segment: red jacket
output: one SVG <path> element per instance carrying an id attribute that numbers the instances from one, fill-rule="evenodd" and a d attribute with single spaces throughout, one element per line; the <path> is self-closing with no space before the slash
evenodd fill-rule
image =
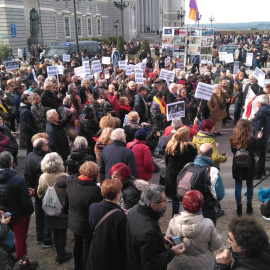
<path id="1" fill-rule="evenodd" d="M 180 127 L 185 127 L 189 129 L 190 131 L 190 133 L 189 138 L 193 138 L 193 136 L 197 134 L 199 130 L 198 127 L 198 125 L 197 124 L 193 124 L 192 128 L 188 127 L 190 126 L 183 125 Z M 172 130 L 172 126 L 168 126 L 164 131 L 164 137 L 168 136 L 170 135 Z"/>
<path id="2" fill-rule="evenodd" d="M 138 179 L 149 180 L 151 179 L 154 171 L 154 167 L 152 157 L 150 150 L 151 149 L 147 146 L 145 141 L 140 141 L 135 138 L 134 141 L 128 143 L 126 147 L 130 149 L 131 149 L 134 154 L 137 167 L 137 173 Z M 134 147 L 131 146 L 137 143 Z"/>
<path id="3" fill-rule="evenodd" d="M 118 96 L 111 94 L 109 91 L 108 95 L 108 99 L 110 102 L 117 116 L 118 116 L 119 112 L 119 107 L 117 97 Z"/>

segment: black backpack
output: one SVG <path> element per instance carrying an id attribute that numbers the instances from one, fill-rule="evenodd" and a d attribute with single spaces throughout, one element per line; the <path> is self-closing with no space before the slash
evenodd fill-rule
<path id="1" fill-rule="evenodd" d="M 207 166 L 201 167 L 197 166 L 192 162 L 190 162 L 181 170 L 177 177 L 177 187 L 176 196 L 178 200 L 183 201 L 183 198 L 186 192 L 190 190 L 196 190 L 200 191 L 203 195 L 208 192 L 210 192 L 208 187 L 210 180 L 210 167 L 212 166 Z"/>

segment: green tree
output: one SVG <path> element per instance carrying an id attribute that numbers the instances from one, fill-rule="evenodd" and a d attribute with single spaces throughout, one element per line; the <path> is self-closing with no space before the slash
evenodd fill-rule
<path id="1" fill-rule="evenodd" d="M 6 59 L 8 58 L 10 51 L 11 53 L 11 50 L 9 46 L 8 45 L 1 42 L 0 43 L 0 61 L 8 60 Z"/>
<path id="2" fill-rule="evenodd" d="M 143 40 L 141 44 L 141 50 L 145 50 L 145 52 L 147 52 L 151 53 L 150 46 L 147 40 Z"/>
<path id="3" fill-rule="evenodd" d="M 120 55 L 121 56 L 123 55 L 124 51 L 124 45 L 123 41 L 122 36 L 119 35 L 117 39 L 117 44 L 116 48 Z"/>

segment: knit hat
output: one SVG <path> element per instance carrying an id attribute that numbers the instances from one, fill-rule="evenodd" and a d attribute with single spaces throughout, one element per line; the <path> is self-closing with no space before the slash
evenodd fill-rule
<path id="1" fill-rule="evenodd" d="M 204 202 L 204 199 L 202 193 L 197 190 L 191 190 L 185 193 L 183 200 L 183 206 L 185 210 L 186 211 L 190 213 L 196 214 L 197 213 L 201 210 Z"/>
<path id="2" fill-rule="evenodd" d="M 138 140 L 142 141 L 146 141 L 146 137 L 147 135 L 145 130 L 143 129 L 138 129 L 135 134 L 135 138 Z"/>
<path id="3" fill-rule="evenodd" d="M 115 172 L 118 172 L 121 176 L 124 182 L 129 175 L 130 175 L 131 171 L 130 169 L 126 164 L 122 163 L 118 163 L 116 164 L 115 165 L 111 167 L 110 171 L 110 175 L 111 175 Z"/>
<path id="4" fill-rule="evenodd" d="M 215 121 L 211 119 L 204 119 L 201 124 L 201 130 L 204 131 L 208 130 L 209 132 L 215 125 Z"/>

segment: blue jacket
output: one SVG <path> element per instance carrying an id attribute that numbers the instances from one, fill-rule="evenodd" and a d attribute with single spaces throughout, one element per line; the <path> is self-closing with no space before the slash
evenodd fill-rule
<path id="1" fill-rule="evenodd" d="M 19 124 L 20 122 L 20 114 L 19 109 L 21 101 L 21 94 L 20 94 L 16 92 L 15 92 L 13 97 L 13 101 L 16 109 L 16 119 L 18 122 Z"/>
<path id="2" fill-rule="evenodd" d="M 194 56 L 192 60 L 192 64 L 200 64 L 200 59 L 198 55 L 194 55 Z"/>
<path id="3" fill-rule="evenodd" d="M 12 220 L 15 220 L 25 216 L 30 216 L 34 211 L 33 204 L 27 187 L 26 182 L 21 176 L 17 175 L 16 171 L 12 169 L 4 169 L 0 171 L 0 209 L 5 212 L 9 211 L 12 215 Z"/>
<path id="4" fill-rule="evenodd" d="M 263 105 L 265 106 L 261 107 L 255 115 L 255 117 L 252 121 L 252 133 L 256 138 L 257 136 L 257 135 L 263 127 L 263 135 L 261 139 L 258 139 L 258 144 L 262 146 L 266 146 L 267 145 L 267 141 L 270 133 L 270 105 Z"/>

